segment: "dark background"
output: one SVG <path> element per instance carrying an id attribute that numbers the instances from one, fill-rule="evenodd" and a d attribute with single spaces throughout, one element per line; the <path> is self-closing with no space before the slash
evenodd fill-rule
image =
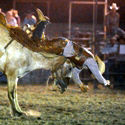
<path id="1" fill-rule="evenodd" d="M 49 16 L 51 20 L 51 22 L 58 23 L 68 23 L 69 9 L 69 3 L 71 0 L 48 0 L 50 3 L 50 8 L 48 17 Z M 40 8 L 46 16 L 47 14 L 47 3 L 46 5 L 47 0 L 16 0 L 16 8 L 19 12 L 19 16 L 20 15 L 22 20 L 23 20 L 28 10 L 29 11 L 35 11 L 36 8 Z M 93 10 L 92 5 L 73 5 L 72 14 L 72 22 L 79 23 L 92 23 L 92 12 Z M 108 4 L 111 5 L 112 2 L 118 3 L 116 4 L 121 8 L 117 11 L 120 13 L 120 28 L 121 26 L 124 30 L 125 28 L 125 0 L 108 0 Z M 15 0 L 0 0 L 0 8 L 2 8 L 5 13 L 8 10 L 13 8 L 13 1 Z M 104 6 L 100 5 L 98 7 L 98 24 L 102 23 L 103 21 L 103 7 Z M 86 1 L 93 1 L 91 0 L 84 0 Z M 103 0 L 97 0 L 100 1 L 105 1 Z M 73 2 L 74 0 L 72 0 Z M 76 0 L 74 1 L 78 1 Z"/>

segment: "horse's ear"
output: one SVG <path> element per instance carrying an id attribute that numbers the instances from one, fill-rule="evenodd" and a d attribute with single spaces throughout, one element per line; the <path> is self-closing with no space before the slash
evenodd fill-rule
<path id="1" fill-rule="evenodd" d="M 0 24 L 6 25 L 7 24 L 6 19 L 4 15 L 5 14 L 0 13 Z"/>
<path id="2" fill-rule="evenodd" d="M 39 20 L 42 21 L 46 21 L 46 19 L 41 10 L 37 8 L 36 10 L 38 15 Z"/>

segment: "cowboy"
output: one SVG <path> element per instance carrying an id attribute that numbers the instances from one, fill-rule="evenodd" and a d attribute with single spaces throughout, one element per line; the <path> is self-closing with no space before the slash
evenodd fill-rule
<path id="1" fill-rule="evenodd" d="M 125 32 L 120 28 L 119 27 L 119 22 L 120 16 L 118 12 L 117 11 L 119 8 L 116 3 L 111 3 L 113 4 L 109 7 L 110 9 L 109 13 L 106 15 L 106 23 L 107 33 L 107 37 L 110 38 L 117 34 L 117 35 L 125 37 Z"/>

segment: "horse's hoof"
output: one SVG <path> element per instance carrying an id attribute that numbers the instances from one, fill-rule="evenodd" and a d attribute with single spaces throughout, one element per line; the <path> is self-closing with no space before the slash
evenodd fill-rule
<path id="1" fill-rule="evenodd" d="M 81 83 L 80 88 L 82 92 L 87 92 L 89 89 L 88 85 L 84 85 L 82 84 Z"/>
<path id="2" fill-rule="evenodd" d="M 37 111 L 33 110 L 29 110 L 26 112 L 26 116 L 27 116 L 40 117 L 41 115 L 41 113 Z"/>
<path id="3" fill-rule="evenodd" d="M 12 114 L 12 116 L 17 117 L 30 117 L 28 116 L 39 117 L 41 114 L 39 112 L 31 110 L 24 112 L 17 112 L 17 111 Z"/>
<path id="4" fill-rule="evenodd" d="M 58 86 L 54 85 L 53 85 L 51 90 L 54 91 L 58 91 L 59 90 Z"/>
<path id="5" fill-rule="evenodd" d="M 65 89 L 61 89 L 60 92 L 62 95 L 66 90 Z"/>
<path id="6" fill-rule="evenodd" d="M 16 111 L 11 114 L 11 115 L 16 117 L 27 116 L 27 113 L 22 111 L 23 112 L 20 112 Z"/>

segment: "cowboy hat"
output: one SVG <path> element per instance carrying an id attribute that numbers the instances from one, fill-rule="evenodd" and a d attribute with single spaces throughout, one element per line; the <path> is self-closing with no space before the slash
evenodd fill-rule
<path id="1" fill-rule="evenodd" d="M 112 3 L 112 6 L 111 4 L 110 9 L 114 9 L 118 10 L 119 8 L 116 3 Z"/>

